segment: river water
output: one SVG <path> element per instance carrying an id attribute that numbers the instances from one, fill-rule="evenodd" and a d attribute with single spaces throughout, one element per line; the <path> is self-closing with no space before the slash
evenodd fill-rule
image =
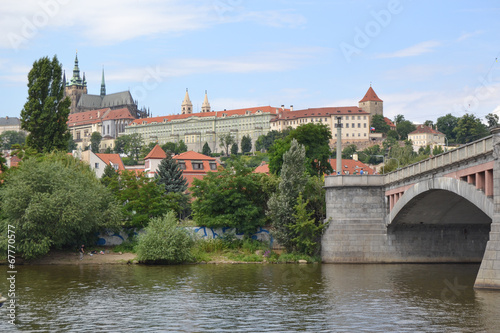
<path id="1" fill-rule="evenodd" d="M 0 331 L 59 332 L 500 332 L 500 292 L 473 290 L 473 284 L 479 265 L 442 265 L 332 265 L 320 264 L 298 265 L 286 264 L 274 265 L 270 264 L 210 265 L 170 266 L 114 265 L 18 266 L 15 284 L 17 300 L 15 326 L 8 323 L 8 310 L 5 305 L 0 310 Z M 9 286 L 6 279 L 0 279 L 0 287 L 5 297 Z M 7 277 L 7 266 L 1 266 L 0 273 Z"/>

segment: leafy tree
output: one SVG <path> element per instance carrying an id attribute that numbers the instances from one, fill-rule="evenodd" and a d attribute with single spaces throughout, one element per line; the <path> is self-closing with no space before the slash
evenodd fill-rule
<path id="1" fill-rule="evenodd" d="M 1 209 L 5 218 L 0 223 L 0 228 L 3 232 L 0 242 L 3 248 L 7 248 L 6 230 L 8 225 L 14 226 L 16 234 L 16 252 L 20 252 L 26 260 L 44 255 L 52 248 L 74 247 L 78 244 L 95 241 L 95 234 L 103 228 L 111 228 L 119 224 L 120 216 L 120 209 L 116 202 L 105 187 L 98 181 L 93 171 L 85 164 L 64 153 L 45 155 L 41 158 L 30 158 L 25 160 L 15 171 L 8 174 L 5 180 L 5 185 L 0 188 L 0 197 Z"/>
<path id="2" fill-rule="evenodd" d="M 405 121 L 405 119 L 404 115 L 400 114 L 399 114 L 395 116 L 394 119 L 394 124 L 396 125 L 400 123 L 401 122 Z"/>
<path id="3" fill-rule="evenodd" d="M 207 142 L 206 141 L 202 149 L 202 154 L 205 155 L 210 156 L 211 152 L 211 150 Z"/>
<path id="4" fill-rule="evenodd" d="M 115 153 L 125 153 L 127 156 L 132 157 L 137 161 L 139 157 L 140 152 L 143 145 L 143 141 L 141 135 L 137 133 L 122 135 L 118 137 L 115 141 Z"/>
<path id="5" fill-rule="evenodd" d="M 490 113 L 484 117 L 486 118 L 486 119 L 488 123 L 488 127 L 489 129 L 493 128 L 497 126 L 499 121 L 499 118 L 497 114 Z"/>
<path id="6" fill-rule="evenodd" d="M 231 146 L 231 154 L 233 155 L 237 155 L 238 153 L 238 145 L 235 143 L 234 142 Z"/>
<path id="7" fill-rule="evenodd" d="M 282 131 L 278 131 L 274 130 L 270 131 L 265 135 L 260 135 L 256 142 L 256 150 L 259 151 L 267 151 L 274 143 L 277 139 L 282 139 L 286 137 L 289 133 L 290 132 L 290 128 L 289 128 Z"/>
<path id="8" fill-rule="evenodd" d="M 143 234 L 139 235 L 137 250 L 138 260 L 145 263 L 170 264 L 177 264 L 192 261 L 191 249 L 194 243 L 193 239 L 188 232 L 178 226 L 176 217 L 174 212 L 171 211 L 162 217 L 152 218 L 148 225 L 145 229 Z"/>
<path id="9" fill-rule="evenodd" d="M 386 134 L 390 129 L 390 127 L 385 121 L 383 116 L 376 114 L 378 115 L 373 115 L 371 121 L 371 127 L 373 127 L 375 128 L 374 132 L 378 133 L 382 133 Z"/>
<path id="10" fill-rule="evenodd" d="M 187 181 L 183 174 L 181 169 L 176 160 L 172 159 L 171 155 L 167 153 L 167 157 L 162 160 L 159 165 L 157 173 L 155 176 L 157 183 L 163 186 L 165 190 L 165 193 L 175 192 L 184 193 L 187 189 Z"/>
<path id="11" fill-rule="evenodd" d="M 68 152 L 72 152 L 77 149 L 77 145 L 75 141 L 73 139 L 71 135 L 70 136 L 68 142 L 67 150 Z"/>
<path id="12" fill-rule="evenodd" d="M 229 147 L 234 143 L 235 143 L 234 139 L 231 135 L 230 133 L 226 133 L 219 136 L 219 138 L 220 144 L 219 142 L 220 147 L 224 149 L 227 157 L 228 155 L 229 157 Z"/>
<path id="13" fill-rule="evenodd" d="M 6 163 L 7 162 L 1 151 L 0 152 L 0 175 L 1 177 L 1 173 L 5 172 L 7 168 Z M 0 186 L 1 186 L 3 182 L 1 180 L 0 182 Z"/>
<path id="14" fill-rule="evenodd" d="M 294 249 L 300 253 L 312 256 L 319 253 L 320 249 L 320 239 L 324 229 L 329 225 L 325 223 L 317 223 L 316 219 L 313 217 L 314 213 L 307 209 L 309 202 L 307 199 L 305 202 L 301 192 L 297 199 L 297 203 L 295 206 L 295 213 L 292 215 L 296 222 L 289 225 L 290 230 L 292 237 L 291 241 L 294 245 Z"/>
<path id="15" fill-rule="evenodd" d="M 356 153 L 357 149 L 357 147 L 355 144 L 351 144 L 344 148 L 342 152 L 342 159 L 352 159 L 352 155 Z"/>
<path id="16" fill-rule="evenodd" d="M 128 137 L 124 135 L 120 136 L 119 136 L 115 139 L 114 148 L 114 152 L 118 154 L 125 154 L 125 147 L 127 140 Z"/>
<path id="17" fill-rule="evenodd" d="M 278 187 L 278 191 L 271 196 L 268 203 L 268 209 L 267 214 L 271 219 L 273 230 L 273 235 L 280 245 L 284 246 L 288 251 L 292 251 L 295 247 L 294 236 L 294 232 L 290 227 L 296 223 L 294 207 L 301 192 L 303 192 L 307 182 L 307 178 L 304 161 L 305 159 L 305 149 L 303 145 L 299 144 L 297 140 L 293 138 L 290 148 L 283 156 L 283 166 L 281 172 L 281 180 Z"/>
<path id="18" fill-rule="evenodd" d="M 396 126 L 396 130 L 399 135 L 399 139 L 401 140 L 405 140 L 408 138 L 408 134 L 416 130 L 416 127 L 411 121 L 406 120 L 399 122 Z"/>
<path id="19" fill-rule="evenodd" d="M 164 194 L 164 187 L 151 180 L 142 174 L 136 175 L 135 171 L 122 171 L 119 177 L 111 180 L 108 186 L 113 192 L 118 201 L 122 206 L 122 211 L 125 218 L 123 225 L 127 227 L 142 227 L 146 226 L 150 218 L 161 216 L 177 204 L 168 201 Z"/>
<path id="20" fill-rule="evenodd" d="M 363 151 L 359 153 L 359 158 L 363 163 L 370 164 L 376 164 L 380 163 L 383 159 L 379 156 L 383 154 L 379 145 L 374 145 L 364 149 Z"/>
<path id="21" fill-rule="evenodd" d="M 28 75 L 28 97 L 21 114 L 21 128 L 25 130 L 29 133 L 26 139 L 26 144 L 32 148 L 39 152 L 49 152 L 55 150 L 59 150 L 66 151 L 68 142 L 70 135 L 67 124 L 68 119 L 70 102 L 69 98 L 64 98 L 64 89 L 62 79 L 62 72 L 61 65 L 58 61 L 55 55 L 51 61 L 48 57 L 44 57 L 34 62 L 33 66 Z"/>
<path id="22" fill-rule="evenodd" d="M 457 125 L 454 130 L 456 137 L 456 141 L 463 144 L 471 142 L 479 139 L 488 135 L 489 133 L 485 125 L 481 121 L 472 114 L 466 114 L 458 119 Z"/>
<path id="23" fill-rule="evenodd" d="M 252 141 L 250 136 L 248 134 L 247 136 L 243 136 L 241 142 L 241 152 L 244 154 L 250 152 L 252 149 Z"/>
<path id="24" fill-rule="evenodd" d="M 253 173 L 251 168 L 246 168 L 236 159 L 230 163 L 226 169 L 222 169 L 217 172 L 210 172 L 201 179 L 195 179 L 191 188 L 192 194 L 196 199 L 192 202 L 193 218 L 198 225 L 216 228 L 221 227 L 233 227 L 248 236 L 255 232 L 257 227 L 265 225 L 267 221 L 265 213 L 269 196 L 275 189 L 272 185 L 272 177 L 258 173 Z"/>
<path id="25" fill-rule="evenodd" d="M 432 153 L 434 155 L 436 155 L 440 154 L 444 152 L 443 147 L 439 145 L 435 145 L 437 146 L 434 146 Z"/>
<path id="26" fill-rule="evenodd" d="M 330 150 L 329 143 L 332 138 L 330 129 L 327 125 L 320 123 L 307 123 L 309 124 L 302 125 L 290 131 L 289 138 L 298 140 L 298 143 L 304 146 L 306 150 L 306 169 L 310 175 L 317 175 L 321 176 L 324 174 L 330 174 L 333 170 L 329 162 L 330 154 Z"/>
<path id="27" fill-rule="evenodd" d="M 428 127 L 432 127 L 433 129 L 434 125 L 434 122 L 431 120 L 427 120 L 424 122 L 424 126 Z"/>
<path id="28" fill-rule="evenodd" d="M 447 137 L 449 143 L 452 142 L 456 142 L 456 134 L 454 131 L 458 123 L 458 118 L 450 114 L 446 115 L 438 118 L 436 123 L 437 127 L 437 129 Z"/>
<path id="29" fill-rule="evenodd" d="M 91 135 L 91 140 L 90 138 L 91 144 L 91 151 L 95 153 L 99 153 L 99 147 L 102 139 L 102 135 L 98 132 L 93 132 Z"/>
<path id="30" fill-rule="evenodd" d="M 0 136 L 0 149 L 6 150 L 10 150 L 14 144 L 17 144 L 24 145 L 26 140 L 26 135 L 24 132 L 20 131 L 4 131 Z"/>
<path id="31" fill-rule="evenodd" d="M 177 146 L 177 149 L 175 153 L 177 154 L 181 154 L 182 153 L 187 152 L 188 148 L 184 141 L 182 140 L 180 140 Z"/>
<path id="32" fill-rule="evenodd" d="M 399 140 L 400 138 L 400 137 L 397 131 L 395 130 L 389 130 L 387 133 L 387 138 L 391 138 L 395 140 Z"/>
<path id="33" fill-rule="evenodd" d="M 110 164 L 106 164 L 103 174 L 101 178 L 101 183 L 106 187 L 114 180 L 116 181 L 118 174 L 115 170 Z"/>
<path id="34" fill-rule="evenodd" d="M 283 154 L 287 152 L 290 148 L 290 140 L 288 136 L 287 138 L 279 139 L 275 140 L 274 144 L 270 147 L 268 152 L 269 156 L 269 168 L 270 172 L 279 176 L 280 175 L 283 163 Z"/>

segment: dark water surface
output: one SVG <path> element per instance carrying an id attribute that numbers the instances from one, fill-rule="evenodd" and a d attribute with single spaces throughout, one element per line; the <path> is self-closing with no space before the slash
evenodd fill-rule
<path id="1" fill-rule="evenodd" d="M 0 331 L 63 332 L 500 332 L 500 292 L 473 290 L 473 284 L 479 265 L 269 265 L 265 264 L 227 265 L 146 266 L 131 265 L 69 266 L 18 266 L 16 278 L 17 310 L 16 326 L 9 325 L 6 306 L 0 308 Z M 8 286 L 6 278 L 0 280 L 1 290 L 5 297 Z M 7 267 L 1 266 L 0 273 L 7 277 Z"/>

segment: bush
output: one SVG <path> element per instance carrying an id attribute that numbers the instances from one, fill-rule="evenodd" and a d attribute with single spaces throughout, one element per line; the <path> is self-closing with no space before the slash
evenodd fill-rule
<path id="1" fill-rule="evenodd" d="M 170 211 L 164 216 L 151 219 L 149 224 L 145 229 L 145 233 L 140 235 L 137 247 L 138 261 L 145 263 L 170 264 L 175 264 L 192 261 L 191 249 L 194 243 L 190 235 L 185 229 L 178 227 L 175 213 Z"/>

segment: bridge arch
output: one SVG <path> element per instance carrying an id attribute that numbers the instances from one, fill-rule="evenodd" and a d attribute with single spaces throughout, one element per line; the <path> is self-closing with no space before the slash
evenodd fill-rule
<path id="1" fill-rule="evenodd" d="M 454 178 L 446 177 L 439 177 L 419 182 L 405 191 L 394 206 L 386 218 L 386 226 L 389 227 L 402 224 L 490 224 L 493 218 L 494 207 L 493 200 L 485 195 L 483 191 L 477 190 L 475 186 Z"/>

